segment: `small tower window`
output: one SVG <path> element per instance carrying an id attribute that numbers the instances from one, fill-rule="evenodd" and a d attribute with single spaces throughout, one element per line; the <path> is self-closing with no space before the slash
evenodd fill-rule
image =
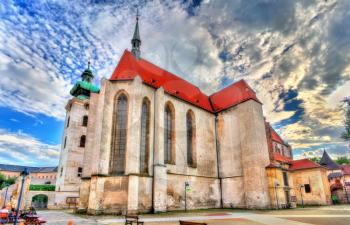
<path id="1" fill-rule="evenodd" d="M 70 119 L 70 117 L 68 117 L 66 127 L 69 127 Z"/>
<path id="2" fill-rule="evenodd" d="M 88 124 L 88 117 L 86 114 L 83 118 L 83 121 L 82 126 L 86 127 Z"/>
<path id="3" fill-rule="evenodd" d="M 85 147 L 86 140 L 86 136 L 84 135 L 82 135 L 80 139 L 80 147 Z"/>
<path id="4" fill-rule="evenodd" d="M 78 171 L 77 175 L 78 177 L 82 177 L 82 173 L 83 169 L 82 167 L 78 167 Z"/>

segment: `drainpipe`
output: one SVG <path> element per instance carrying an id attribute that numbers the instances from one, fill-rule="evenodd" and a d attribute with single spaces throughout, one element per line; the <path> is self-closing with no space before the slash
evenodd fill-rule
<path id="1" fill-rule="evenodd" d="M 218 138 L 217 125 L 218 117 L 217 119 L 217 114 L 215 114 L 215 142 L 216 146 L 217 162 L 217 176 L 219 180 L 220 198 L 220 208 L 223 208 L 223 203 L 222 186 L 222 180 L 220 176 L 220 155 L 219 157 L 220 144 Z"/>
<path id="2" fill-rule="evenodd" d="M 156 136 L 155 132 L 156 122 L 155 124 L 156 118 L 156 91 L 158 90 L 155 90 L 153 97 L 153 106 L 154 104 L 153 111 L 153 149 L 152 170 L 153 168 L 152 174 L 153 178 L 152 176 L 152 211 L 154 214 L 155 210 L 154 207 L 155 183 L 155 136 Z"/>

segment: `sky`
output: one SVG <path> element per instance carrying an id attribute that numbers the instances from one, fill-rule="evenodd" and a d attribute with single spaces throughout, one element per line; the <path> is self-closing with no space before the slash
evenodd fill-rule
<path id="1" fill-rule="evenodd" d="M 0 5 L 0 163 L 19 164 L 33 166 L 53 166 L 58 164 L 65 112 L 65 105 L 70 98 L 69 91 L 85 69 L 90 58 L 96 86 L 102 78 L 109 78 L 125 49 L 129 49 L 135 23 L 136 7 L 140 12 L 140 30 L 142 42 L 141 51 L 142 57 L 176 74 L 200 87 L 205 93 L 210 94 L 244 78 L 256 92 L 263 105 L 264 115 L 281 136 L 292 146 L 294 158 L 320 156 L 325 148 L 332 157 L 349 156 L 348 144 L 340 138 L 343 129 L 344 112 L 343 97 L 350 95 L 350 1 L 344 0 L 216 0 L 170 1 L 164 0 L 150 1 L 122 0 L 118 1 L 106 0 L 74 1 L 58 0 L 1 0 Z"/>

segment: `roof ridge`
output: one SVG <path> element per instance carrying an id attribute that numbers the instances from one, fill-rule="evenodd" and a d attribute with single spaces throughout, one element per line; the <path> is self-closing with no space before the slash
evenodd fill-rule
<path id="1" fill-rule="evenodd" d="M 232 82 L 230 85 L 228 85 L 225 87 L 215 92 L 208 96 L 210 97 L 224 90 L 228 89 L 232 86 L 240 82 L 244 82 L 249 88 L 249 86 L 245 80 L 244 79 L 240 79 L 240 80 Z"/>
<path id="2" fill-rule="evenodd" d="M 166 92 L 173 95 L 178 98 L 212 113 L 217 113 L 236 105 L 251 99 L 259 103 L 261 103 L 257 98 L 255 92 L 247 83 L 244 79 L 234 82 L 228 86 L 210 95 L 205 94 L 199 87 L 186 79 L 167 70 L 141 57 L 137 60 L 128 49 L 125 49 L 123 54 L 118 63 L 109 80 L 133 80 L 138 74 L 143 81 L 143 82 L 157 89 L 163 87 Z M 179 82 L 169 82 L 174 80 Z"/>

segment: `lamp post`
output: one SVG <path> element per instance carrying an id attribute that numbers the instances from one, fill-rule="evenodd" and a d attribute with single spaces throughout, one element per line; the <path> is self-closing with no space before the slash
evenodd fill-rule
<path id="1" fill-rule="evenodd" d="M 278 198 L 277 187 L 279 187 L 279 183 L 276 181 L 274 186 L 276 198 L 276 204 L 278 210 L 279 208 L 279 203 Z"/>
<path id="2" fill-rule="evenodd" d="M 189 189 L 189 183 L 187 182 L 185 182 L 185 211 L 187 211 L 187 192 Z"/>
<path id="3" fill-rule="evenodd" d="M 303 209 L 304 207 L 303 196 L 302 192 L 302 188 L 304 188 L 304 185 L 300 185 L 299 189 L 300 187 L 301 200 Z"/>
<path id="4" fill-rule="evenodd" d="M 25 168 L 21 173 L 22 179 L 20 193 L 18 200 L 17 208 L 16 213 L 15 222 L 14 220 L 14 225 L 17 225 L 17 222 L 18 220 L 20 207 L 22 196 L 24 185 L 25 180 L 26 178 L 29 174 L 29 172 L 27 168 Z"/>
<path id="5" fill-rule="evenodd" d="M 6 183 L 6 190 L 4 200 L 3 208 L 7 207 L 6 206 L 6 201 L 7 197 L 8 189 L 10 185 Z"/>

